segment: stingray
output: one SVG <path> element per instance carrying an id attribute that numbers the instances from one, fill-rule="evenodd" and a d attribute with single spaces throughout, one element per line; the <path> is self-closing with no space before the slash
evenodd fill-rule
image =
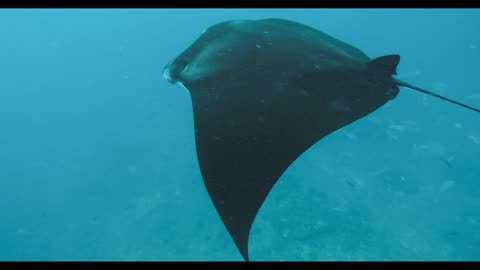
<path id="1" fill-rule="evenodd" d="M 202 177 L 209 195 L 220 217 L 243 258 L 248 261 L 248 240 L 251 227 L 258 212 L 275 183 L 293 162 L 315 143 L 335 131 L 375 111 L 398 95 L 400 87 L 407 87 L 478 112 L 477 109 L 399 80 L 394 77 L 400 58 L 397 54 L 387 55 L 372 59 L 355 47 L 304 24 L 282 19 L 263 19 L 259 20 L 230 20 L 213 25 L 204 31 L 197 40 L 165 66 L 162 76 L 171 83 L 181 85 L 189 91 L 192 102 L 196 151 Z"/>

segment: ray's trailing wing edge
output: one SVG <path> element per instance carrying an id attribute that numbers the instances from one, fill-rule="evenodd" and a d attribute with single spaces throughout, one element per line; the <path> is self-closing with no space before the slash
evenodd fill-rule
<path id="1" fill-rule="evenodd" d="M 189 47 L 166 65 L 163 75 L 171 83 L 183 86 L 189 91 L 192 100 L 196 149 L 202 177 L 208 193 L 221 219 L 243 258 L 249 261 L 248 244 L 251 227 L 259 210 L 276 182 L 292 163 L 314 144 L 326 136 L 375 111 L 399 94 L 398 86 L 404 86 L 436 96 L 430 92 L 410 85 L 394 78 L 400 55 L 389 55 L 371 59 L 359 49 L 306 25 L 283 19 L 265 19 L 261 20 L 237 20 L 221 22 L 210 27 Z"/>

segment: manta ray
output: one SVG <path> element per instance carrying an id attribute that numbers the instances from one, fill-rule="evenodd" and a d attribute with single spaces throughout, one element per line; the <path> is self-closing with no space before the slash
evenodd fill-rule
<path id="1" fill-rule="evenodd" d="M 283 19 L 263 19 L 259 20 L 233 20 L 221 22 L 206 29 L 195 42 L 165 66 L 163 76 L 168 82 L 182 86 L 190 93 L 193 111 L 196 151 L 202 177 L 209 195 L 220 217 L 243 258 L 248 261 L 248 240 L 251 227 L 258 212 L 275 183 L 293 162 L 315 143 L 335 131 L 374 112 L 399 94 L 399 87 L 406 87 L 453 103 L 476 112 L 480 110 L 407 83 L 394 77 L 400 58 L 398 54 L 387 55 L 372 59 L 357 48 L 309 26 L 296 22 Z"/>

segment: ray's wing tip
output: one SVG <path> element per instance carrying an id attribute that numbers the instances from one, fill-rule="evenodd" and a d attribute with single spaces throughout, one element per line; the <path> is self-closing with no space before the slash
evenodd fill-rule
<path id="1" fill-rule="evenodd" d="M 237 248 L 240 254 L 244 260 L 245 262 L 249 262 L 250 261 L 248 249 L 248 246 L 241 247 L 237 245 Z"/>
<path id="2" fill-rule="evenodd" d="M 250 257 L 249 259 L 248 250 L 245 254 L 243 253 L 241 254 L 245 262 L 250 262 Z"/>

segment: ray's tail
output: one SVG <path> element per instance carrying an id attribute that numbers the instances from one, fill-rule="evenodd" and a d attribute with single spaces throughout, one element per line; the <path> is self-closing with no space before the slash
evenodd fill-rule
<path id="1" fill-rule="evenodd" d="M 476 108 L 448 98 L 432 92 L 421 88 L 417 87 L 405 82 L 395 78 L 394 80 L 395 80 L 398 86 L 402 86 L 430 95 L 441 99 L 458 105 L 463 107 L 480 113 L 480 109 Z"/>

